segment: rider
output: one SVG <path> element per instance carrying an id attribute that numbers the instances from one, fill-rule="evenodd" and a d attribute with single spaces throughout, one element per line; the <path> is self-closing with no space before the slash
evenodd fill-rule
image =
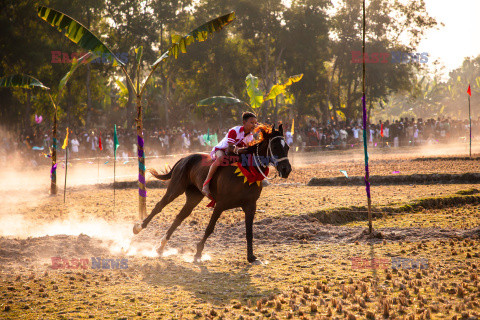
<path id="1" fill-rule="evenodd" d="M 209 196 L 210 192 L 209 187 L 209 183 L 217 168 L 222 162 L 226 153 L 232 153 L 238 154 L 243 152 L 248 144 L 254 140 L 253 135 L 253 131 L 257 124 L 257 119 L 255 114 L 251 112 L 245 112 L 242 114 L 243 126 L 236 126 L 230 129 L 225 137 L 212 149 L 211 156 L 214 161 L 210 167 L 208 174 L 202 188 L 202 192 L 205 196 Z"/>

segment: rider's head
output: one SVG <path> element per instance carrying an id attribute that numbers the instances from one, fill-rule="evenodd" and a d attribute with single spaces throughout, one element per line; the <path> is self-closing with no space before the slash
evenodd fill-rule
<path id="1" fill-rule="evenodd" d="M 255 114 L 251 112 L 244 112 L 242 115 L 244 131 L 247 134 L 253 131 L 257 124 L 257 119 Z"/>

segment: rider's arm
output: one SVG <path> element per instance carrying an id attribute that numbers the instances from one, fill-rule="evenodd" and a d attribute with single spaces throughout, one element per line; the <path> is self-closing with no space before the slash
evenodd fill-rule
<path id="1" fill-rule="evenodd" d="M 239 148 L 233 144 L 229 143 L 228 145 L 226 154 L 243 154 L 247 153 L 247 148 Z"/>
<path id="2" fill-rule="evenodd" d="M 236 147 L 236 153 L 239 154 L 246 154 L 247 152 L 247 147 L 241 148 Z"/>

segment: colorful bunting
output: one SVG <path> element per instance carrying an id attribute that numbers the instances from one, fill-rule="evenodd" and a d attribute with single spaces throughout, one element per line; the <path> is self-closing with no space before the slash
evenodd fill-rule
<path id="1" fill-rule="evenodd" d="M 55 163 L 51 168 L 51 172 L 50 176 L 53 181 L 56 177 L 56 174 L 57 164 Z"/>

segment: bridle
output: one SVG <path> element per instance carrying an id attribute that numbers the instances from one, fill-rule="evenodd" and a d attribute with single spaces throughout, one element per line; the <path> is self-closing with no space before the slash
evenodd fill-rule
<path id="1" fill-rule="evenodd" d="M 283 136 L 276 136 L 270 139 L 269 140 L 267 150 L 267 154 L 266 156 L 268 160 L 268 162 L 265 166 L 262 161 L 258 161 L 257 158 L 260 159 L 259 152 L 258 153 L 260 143 L 259 142 L 256 146 L 256 154 L 253 155 L 254 161 L 256 166 L 258 170 L 262 175 L 265 179 L 270 180 L 263 172 L 258 163 L 260 162 L 260 164 L 263 168 L 267 168 L 270 163 L 274 163 L 273 164 L 276 170 L 277 169 L 278 163 L 282 161 L 288 160 L 288 156 L 277 159 L 275 158 L 271 149 L 271 145 L 272 141 L 278 138 L 282 139 L 285 144 L 286 144 L 285 140 Z M 273 179 L 276 177 L 276 172 L 275 175 Z"/>

